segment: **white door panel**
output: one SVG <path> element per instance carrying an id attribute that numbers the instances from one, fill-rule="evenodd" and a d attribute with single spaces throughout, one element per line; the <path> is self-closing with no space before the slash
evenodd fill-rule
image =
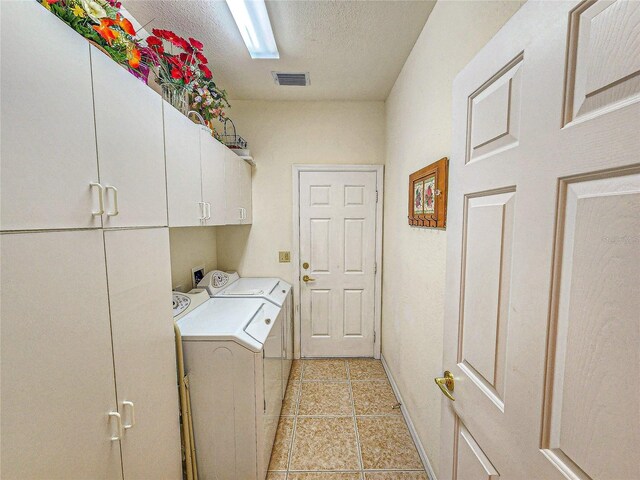
<path id="1" fill-rule="evenodd" d="M 204 211 L 202 205 L 202 182 L 200 154 L 200 126 L 195 124 L 167 102 L 163 101 L 163 105 L 167 178 L 168 216 L 168 225 L 171 227 L 200 226 Z"/>
<path id="2" fill-rule="evenodd" d="M 225 224 L 241 224 L 243 219 L 242 206 L 242 191 L 240 165 L 241 159 L 228 148 L 225 151 L 224 161 L 225 165 Z"/>
<path id="3" fill-rule="evenodd" d="M 441 452 L 441 478 L 467 478 L 463 472 L 472 472 L 473 478 L 608 479 L 640 479 L 640 463 L 634 449 L 640 441 L 640 352 L 640 309 L 638 236 L 640 231 L 640 135 L 639 44 L 627 40 L 640 36 L 640 3 L 631 1 L 595 2 L 528 2 L 455 79 L 453 102 L 454 141 L 450 168 L 449 211 L 444 351 L 444 367 L 455 375 L 455 402 L 444 399 Z M 614 383 L 609 376 L 615 370 L 634 381 Z"/>
<path id="4" fill-rule="evenodd" d="M 300 248 L 301 276 L 308 275 L 313 280 L 306 282 L 301 279 L 301 347 L 303 356 L 372 356 L 374 341 L 376 192 L 376 172 L 300 172 Z M 308 263 L 309 267 L 305 269 L 303 263 Z"/>
<path id="5" fill-rule="evenodd" d="M 207 129 L 200 128 L 200 140 L 202 172 L 202 182 L 203 202 L 207 202 L 206 211 L 206 218 L 203 223 L 206 225 L 225 225 L 226 210 L 225 197 L 228 188 L 233 188 L 225 180 L 225 159 L 228 149 L 217 140 L 213 138 Z"/>
<path id="6" fill-rule="evenodd" d="M 21 234 L 3 234 L 0 238 L 2 281 L 1 295 L 2 313 L 1 377 L 2 401 L 1 475 L 3 479 L 76 479 L 121 479 L 120 442 L 109 439 L 118 433 L 116 423 L 107 416 L 110 411 L 117 411 L 115 389 L 103 240 L 101 230 L 90 231 L 44 232 Z"/>
<path id="7" fill-rule="evenodd" d="M 103 217 L 105 227 L 167 226 L 167 205 L 164 150 L 162 101 L 158 94 L 117 64 L 109 57 L 94 47 L 91 47 L 91 55 L 99 167 L 101 183 L 106 187 L 111 186 L 118 190 L 109 189 L 105 190 L 105 208 L 108 212 Z M 119 211 L 117 215 L 107 215 Z"/>
<path id="8" fill-rule="evenodd" d="M 119 409 L 125 426 L 133 424 L 132 428 L 126 428 L 122 443 L 123 468 L 125 479 L 147 478 L 181 479 L 181 468 L 178 395 L 176 375 L 175 341 L 170 301 L 171 293 L 169 240 L 167 228 L 104 231 L 107 265 L 116 381 Z"/>
<path id="9" fill-rule="evenodd" d="M 98 182 L 89 46 L 86 40 L 36 2 L 16 1 L 2 3 L 2 85 L 1 110 L 2 122 L 1 155 L 1 207 L 0 230 L 17 230 L 101 227 L 101 217 L 92 215 L 92 211 L 98 211 L 98 190 L 90 188 L 90 182 Z M 43 79 L 50 85 L 56 85 L 55 92 L 43 85 Z"/>

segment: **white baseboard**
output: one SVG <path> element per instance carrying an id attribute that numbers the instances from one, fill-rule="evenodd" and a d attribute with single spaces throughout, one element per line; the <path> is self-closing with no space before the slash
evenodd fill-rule
<path id="1" fill-rule="evenodd" d="M 416 447 L 427 474 L 430 480 L 437 480 L 436 476 L 427 456 L 421 441 L 418 436 L 413 423 L 402 398 L 401 392 L 400 392 L 393 376 L 387 364 L 383 355 L 381 355 L 381 359 L 383 366 L 390 381 L 393 390 L 398 400 L 401 404 L 400 408 Z"/>

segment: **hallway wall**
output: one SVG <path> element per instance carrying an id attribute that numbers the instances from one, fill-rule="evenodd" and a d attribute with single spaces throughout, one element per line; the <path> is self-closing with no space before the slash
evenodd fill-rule
<path id="1" fill-rule="evenodd" d="M 420 440 L 436 473 L 439 469 L 440 415 L 442 395 L 434 384 L 433 378 L 442 374 L 442 345 L 445 267 L 446 231 L 411 227 L 407 223 L 407 194 L 409 174 L 449 154 L 451 150 L 451 107 L 452 85 L 454 77 L 516 11 L 524 1 L 438 1 L 386 101 L 386 152 L 383 287 L 382 353 L 399 388 Z"/>

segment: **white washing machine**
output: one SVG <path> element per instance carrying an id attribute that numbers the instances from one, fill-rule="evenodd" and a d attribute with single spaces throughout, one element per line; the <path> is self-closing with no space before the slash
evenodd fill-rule
<path id="1" fill-rule="evenodd" d="M 187 312 L 177 321 L 182 337 L 185 368 L 189 376 L 192 414 L 199 478 L 205 480 L 265 479 L 282 404 L 282 335 L 283 315 L 280 307 L 263 298 L 248 298 L 243 301 L 231 298 L 208 298 L 205 302 Z"/>
<path id="2" fill-rule="evenodd" d="M 282 368 L 284 381 L 281 395 L 284 397 L 293 359 L 293 321 L 292 288 L 290 284 L 278 278 L 272 277 L 240 277 L 237 272 L 228 272 L 213 270 L 205 275 L 197 287 L 206 289 L 213 298 L 232 298 L 242 300 L 250 298 L 262 298 L 268 300 L 283 310 L 283 343 L 284 347 Z"/>

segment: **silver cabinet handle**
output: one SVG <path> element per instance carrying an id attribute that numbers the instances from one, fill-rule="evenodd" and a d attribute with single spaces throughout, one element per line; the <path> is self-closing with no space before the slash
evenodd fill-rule
<path id="1" fill-rule="evenodd" d="M 206 202 L 201 202 L 203 201 L 197 203 L 199 204 L 201 211 L 202 215 L 203 216 L 199 217 L 200 222 L 206 219 L 205 208 Z"/>
<path id="2" fill-rule="evenodd" d="M 239 220 L 243 220 L 242 209 L 243 211 L 242 207 L 239 207 Z"/>
<path id="3" fill-rule="evenodd" d="M 104 189 L 105 191 L 105 195 L 108 190 L 113 190 L 113 203 L 114 203 L 112 211 L 107 212 L 107 216 L 116 216 L 119 214 L 118 199 L 118 191 L 116 187 L 114 186 L 105 186 Z"/>
<path id="4" fill-rule="evenodd" d="M 104 192 L 104 187 L 99 183 L 95 182 L 91 182 L 90 184 L 90 188 L 96 187 L 98 188 L 99 210 L 97 211 L 92 211 L 92 215 L 95 216 L 100 216 L 105 213 L 104 212 L 104 200 L 103 196 Z"/>
<path id="5" fill-rule="evenodd" d="M 111 436 L 110 440 L 112 441 L 116 441 L 121 439 L 123 435 L 123 428 L 122 421 L 120 413 L 116 412 L 110 412 L 108 413 L 109 417 L 115 417 L 117 426 L 117 431 L 116 435 Z"/>
<path id="6" fill-rule="evenodd" d="M 211 218 L 211 204 L 212 203 L 206 202 L 207 210 L 206 218 L 207 220 Z"/>
<path id="7" fill-rule="evenodd" d="M 130 411 L 129 418 L 129 422 L 128 424 L 124 424 L 123 426 L 124 430 L 132 428 L 135 424 L 135 410 L 134 403 L 130 401 L 123 401 L 122 403 L 123 407 L 123 411 L 128 408 Z"/>

